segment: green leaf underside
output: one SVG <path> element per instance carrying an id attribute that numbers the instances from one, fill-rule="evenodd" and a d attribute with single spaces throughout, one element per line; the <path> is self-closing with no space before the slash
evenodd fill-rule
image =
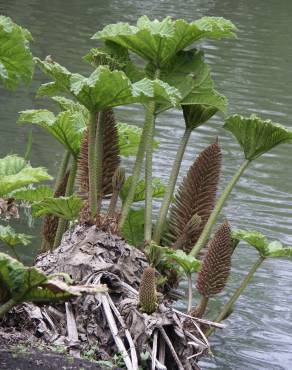
<path id="1" fill-rule="evenodd" d="M 54 80 L 53 85 L 46 85 L 39 93 L 43 94 L 47 93 L 55 95 L 57 91 L 69 93 L 75 97 L 79 103 L 83 105 L 90 111 L 97 112 L 112 107 L 135 103 L 146 103 L 154 99 L 159 102 L 163 103 L 166 101 L 175 106 L 181 96 L 178 91 L 164 82 L 159 80 L 150 80 L 146 78 L 133 84 L 123 71 L 111 71 L 108 66 L 100 66 L 87 78 L 79 74 L 73 74 L 59 64 L 54 62 L 42 61 L 36 57 L 36 62 L 41 69 Z"/>
<path id="2" fill-rule="evenodd" d="M 125 223 L 122 229 L 122 234 L 129 244 L 136 246 L 141 246 L 144 240 L 144 208 L 143 208 L 136 209 L 130 209 L 130 211 L 127 218 Z"/>
<path id="3" fill-rule="evenodd" d="M 162 67 L 165 63 L 179 51 L 204 38 L 219 39 L 226 37 L 235 37 L 236 28 L 231 22 L 222 18 L 210 17 L 204 17 L 194 22 L 188 23 L 184 19 L 172 20 L 169 16 L 161 21 L 155 20 L 151 22 L 147 16 L 141 16 L 137 22 L 137 26 L 132 26 L 127 23 L 110 24 L 93 36 L 93 39 L 101 39 L 105 41 L 111 41 L 121 46 L 130 50 L 145 59 L 153 63 L 158 67 Z"/>
<path id="4" fill-rule="evenodd" d="M 263 120 L 255 115 L 253 114 L 249 117 L 244 117 L 237 114 L 232 116 L 231 116 L 225 121 L 224 128 L 232 133 L 238 141 L 243 150 L 247 160 L 253 160 L 280 144 L 283 143 L 291 142 L 292 138 L 292 131 L 281 125 L 274 123 L 270 120 Z"/>
<path id="5" fill-rule="evenodd" d="M 54 215 L 61 218 L 68 220 L 75 220 L 78 216 L 83 204 L 83 200 L 78 197 L 74 195 L 69 197 L 47 198 L 37 203 L 33 204 L 32 209 L 32 213 L 34 217 L 38 217 L 44 215 Z"/>
<path id="6" fill-rule="evenodd" d="M 34 168 L 29 165 L 24 159 L 15 155 L 8 155 L 0 160 L 0 196 L 7 194 L 15 190 L 23 187 L 30 184 L 52 179 L 52 177 L 48 174 L 46 169 L 41 167 Z"/>
<path id="7" fill-rule="evenodd" d="M 29 49 L 29 42 L 32 38 L 29 32 L 25 29 L 12 22 L 10 18 L 0 15 L 0 81 L 2 81 L 7 88 L 12 89 L 16 88 L 20 82 L 29 83 L 32 77 L 34 69 L 34 64 L 32 55 Z"/>
<path id="8" fill-rule="evenodd" d="M 12 247 L 19 245 L 27 246 L 31 242 L 32 236 L 15 232 L 15 230 L 11 227 L 9 225 L 7 226 L 0 225 L 0 240 L 9 246 Z"/>
<path id="9" fill-rule="evenodd" d="M 41 185 L 40 187 L 34 188 L 21 189 L 16 191 L 11 194 L 12 197 L 18 200 L 21 200 L 31 202 L 37 202 L 41 201 L 46 198 L 51 197 L 53 197 L 53 189 L 46 185 Z"/>
<path id="10" fill-rule="evenodd" d="M 165 186 L 159 178 L 153 178 L 152 183 L 152 197 L 155 198 L 161 198 L 164 196 L 165 190 Z M 137 184 L 135 190 L 135 192 L 133 202 L 145 201 L 145 183 L 144 179 L 141 179 Z M 132 176 L 129 176 L 125 182 L 121 190 L 120 195 L 121 198 L 123 202 L 124 202 L 127 196 L 130 186 L 131 186 Z"/>
<path id="11" fill-rule="evenodd" d="M 195 258 L 191 256 L 186 254 L 184 251 L 180 250 L 175 250 L 177 251 L 172 251 L 168 253 L 167 253 L 169 258 L 175 261 L 183 270 L 186 274 L 191 274 L 199 271 L 201 266 L 201 262 Z"/>
<path id="12" fill-rule="evenodd" d="M 120 154 L 125 157 L 134 156 L 138 153 L 137 152 L 139 145 L 142 132 L 142 128 L 138 127 L 138 126 L 126 124 L 127 123 L 118 122 L 117 126 L 118 130 L 119 138 L 119 144 Z M 159 145 L 159 141 L 155 140 L 153 140 L 153 149 L 156 149 Z"/>
<path id="13" fill-rule="evenodd" d="M 181 94 L 182 98 L 179 104 L 186 105 L 201 105 L 218 110 L 225 114 L 227 109 L 227 99 L 216 91 L 211 77 L 209 68 L 204 61 L 204 52 L 194 49 L 187 51 L 181 51 L 170 60 L 160 71 L 160 78 L 168 83 L 168 84 L 177 88 Z M 169 105 L 164 104 L 157 108 L 161 111 L 169 108 Z"/>
<path id="14" fill-rule="evenodd" d="M 45 109 L 41 109 L 37 110 L 28 110 L 20 112 L 18 123 L 31 123 L 39 126 L 43 128 L 47 131 L 54 137 L 63 145 L 65 149 L 69 150 L 75 158 L 78 155 L 82 138 L 86 123 L 84 119 L 82 114 L 78 112 L 77 113 L 68 111 L 61 112 L 56 116 L 51 112 Z"/>
<path id="15" fill-rule="evenodd" d="M 236 230 L 232 232 L 232 238 L 239 240 L 242 240 L 246 242 L 250 245 L 256 248 L 262 257 L 267 258 L 288 257 L 286 258 L 292 257 L 292 247 L 284 247 L 281 242 L 277 241 L 269 242 L 267 238 L 262 234 L 256 231 Z"/>

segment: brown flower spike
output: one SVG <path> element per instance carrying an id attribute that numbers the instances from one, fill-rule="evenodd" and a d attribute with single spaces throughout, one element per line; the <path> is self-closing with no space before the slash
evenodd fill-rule
<path id="1" fill-rule="evenodd" d="M 156 311 L 157 305 L 157 298 L 156 285 L 155 270 L 153 267 L 149 267 L 144 269 L 140 285 L 139 294 L 139 306 L 141 311 L 147 313 L 147 314 L 151 314 Z"/>
<path id="2" fill-rule="evenodd" d="M 201 271 L 199 272 L 196 287 L 201 295 L 208 298 L 221 292 L 225 286 L 230 273 L 231 263 L 231 258 L 233 251 L 231 237 L 231 231 L 229 223 L 226 220 L 218 229 L 212 239 L 209 243 L 207 252 L 202 265 Z"/>
<path id="3" fill-rule="evenodd" d="M 169 224 L 169 235 L 171 242 L 176 242 L 182 236 L 185 227 L 192 217 L 196 214 L 201 217 L 201 223 L 187 240 L 181 248 L 188 253 L 197 241 L 215 205 L 217 188 L 220 174 L 221 164 L 221 149 L 218 140 L 201 152 L 191 167 L 179 188 L 173 205 L 170 211 Z"/>

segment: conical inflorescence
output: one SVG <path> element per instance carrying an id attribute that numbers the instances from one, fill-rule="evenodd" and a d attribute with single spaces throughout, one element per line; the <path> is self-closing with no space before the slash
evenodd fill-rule
<path id="1" fill-rule="evenodd" d="M 231 258 L 233 251 L 231 236 L 231 231 L 229 223 L 226 220 L 218 229 L 210 242 L 209 241 L 208 249 L 203 261 L 202 267 L 198 275 L 196 287 L 200 294 L 204 297 L 208 298 L 221 292 L 225 286 L 230 273 L 231 265 Z"/>
<path id="2" fill-rule="evenodd" d="M 139 307 L 141 311 L 147 313 L 147 314 L 151 314 L 156 311 L 157 305 L 157 297 L 156 286 L 155 269 L 152 267 L 147 267 L 143 272 L 143 273 L 140 285 L 139 294 Z"/>
<path id="3" fill-rule="evenodd" d="M 198 239 L 215 205 L 217 188 L 219 180 L 221 165 L 221 149 L 217 140 L 201 152 L 189 170 L 177 192 L 174 203 L 170 211 L 168 237 L 173 244 L 183 235 L 186 225 L 196 213 L 201 219 L 201 221 L 192 234 L 181 247 L 187 252 L 189 252 Z"/>

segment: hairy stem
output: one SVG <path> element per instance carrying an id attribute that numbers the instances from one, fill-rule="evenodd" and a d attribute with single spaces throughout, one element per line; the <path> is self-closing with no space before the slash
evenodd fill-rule
<path id="1" fill-rule="evenodd" d="M 14 246 L 10 246 L 11 250 L 12 250 L 15 257 L 19 262 L 20 260 L 18 253 L 16 251 Z"/>
<path id="2" fill-rule="evenodd" d="M 103 150 L 104 134 L 105 116 L 104 111 L 100 111 L 99 114 L 98 120 L 98 124 L 96 128 L 95 148 L 96 164 L 96 183 L 97 205 L 97 213 L 99 213 L 101 204 L 102 196 L 103 171 Z"/>
<path id="3" fill-rule="evenodd" d="M 0 306 L 0 319 L 12 308 L 17 304 L 17 301 L 14 299 L 12 298 L 10 299 L 5 303 Z"/>
<path id="4" fill-rule="evenodd" d="M 77 160 L 73 159 L 67 184 L 66 189 L 65 196 L 69 196 L 72 195 L 74 188 L 75 181 L 77 169 Z M 57 248 L 60 244 L 64 233 L 66 228 L 67 220 L 63 219 L 64 218 L 59 218 L 58 225 L 54 242 L 53 249 Z"/>
<path id="5" fill-rule="evenodd" d="M 62 182 L 66 172 L 70 158 L 71 153 L 67 150 L 68 151 L 65 151 L 63 155 L 61 164 L 59 168 L 55 183 L 54 188 L 54 190 L 55 192 L 58 188 L 61 182 Z"/>
<path id="6" fill-rule="evenodd" d="M 111 197 L 110 203 L 108 209 L 108 216 L 112 218 L 115 212 L 118 200 L 119 192 L 120 191 L 114 190 Z"/>
<path id="7" fill-rule="evenodd" d="M 219 323 L 226 318 L 226 317 L 232 309 L 232 308 L 237 300 L 250 282 L 253 277 L 253 276 L 257 270 L 264 260 L 265 258 L 261 256 L 257 259 L 257 260 L 252 266 L 249 272 L 236 290 L 224 306 L 221 312 L 214 321 L 218 323 Z M 205 335 L 209 336 L 214 330 L 214 328 L 210 328 Z"/>
<path id="8" fill-rule="evenodd" d="M 96 112 L 91 112 L 90 121 L 88 127 L 88 163 L 89 185 L 89 204 L 91 216 L 92 220 L 96 216 L 97 210 L 97 174 L 96 151 L 95 145 L 96 135 L 96 122 L 97 116 Z"/>
<path id="9" fill-rule="evenodd" d="M 201 298 L 196 308 L 196 314 L 198 318 L 202 317 L 205 312 L 209 299 L 209 298 L 205 296 L 201 296 Z"/>
<path id="10" fill-rule="evenodd" d="M 192 130 L 191 128 L 186 128 L 184 134 L 181 139 L 175 160 L 173 164 L 169 180 L 160 209 L 154 234 L 154 241 L 158 244 L 160 243 L 161 235 L 163 231 L 168 211 L 173 195 L 178 176 L 182 161 L 185 150 L 191 134 Z"/>
<path id="11" fill-rule="evenodd" d="M 193 248 L 189 255 L 196 257 L 199 253 L 202 248 L 203 248 L 209 237 L 212 229 L 226 201 L 232 190 L 245 170 L 248 166 L 250 162 L 249 160 L 245 160 L 233 177 L 223 192 L 218 200 L 216 205 L 211 214 L 199 239 L 196 244 Z"/>
<path id="12" fill-rule="evenodd" d="M 192 307 L 192 301 L 193 297 L 192 290 L 192 274 L 188 274 L 187 279 L 188 277 L 188 303 L 187 312 L 190 312 Z"/>
<path id="13" fill-rule="evenodd" d="M 146 150 L 145 173 L 145 213 L 144 234 L 144 239 L 146 242 L 150 242 L 152 237 L 152 171 L 153 151 L 152 142 L 153 142 L 155 119 L 155 102 L 151 102 L 146 109 L 146 118 L 145 118 L 149 125 L 149 129 L 148 134 L 146 138 Z"/>
<path id="14" fill-rule="evenodd" d="M 62 161 L 59 168 L 55 183 L 54 188 L 54 193 L 56 192 L 63 180 L 67 169 L 71 154 L 68 150 L 64 152 L 62 159 Z M 43 237 L 40 249 L 40 251 L 45 251 L 49 249 L 49 244 L 45 238 Z M 45 220 L 42 222 L 46 222 Z"/>

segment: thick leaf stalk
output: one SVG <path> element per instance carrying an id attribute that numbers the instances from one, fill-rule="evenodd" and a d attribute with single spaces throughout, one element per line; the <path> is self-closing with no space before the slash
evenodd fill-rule
<path id="1" fill-rule="evenodd" d="M 119 150 L 119 138 L 117 126 L 114 114 L 112 109 L 107 109 L 105 112 L 105 116 L 103 150 L 103 170 L 102 181 L 103 179 L 102 191 L 103 197 L 112 193 L 112 179 L 114 174 L 120 163 Z M 89 192 L 88 149 L 88 129 L 84 133 L 80 149 L 78 164 L 77 179 L 76 177 L 78 188 L 78 193 L 82 198 L 87 199 Z"/>
<path id="2" fill-rule="evenodd" d="M 97 211 L 97 169 L 96 150 L 95 146 L 96 134 L 96 129 L 97 113 L 93 111 L 90 116 L 90 121 L 88 127 L 88 164 L 89 186 L 89 192 L 88 197 L 91 216 L 91 220 L 95 218 Z"/>
<path id="3" fill-rule="evenodd" d="M 205 309 L 207 299 L 219 293 L 224 289 L 230 273 L 231 265 L 231 258 L 233 251 L 231 239 L 231 232 L 230 227 L 227 221 L 225 221 L 216 232 L 209 244 L 207 253 L 203 261 L 202 267 L 198 275 L 196 287 L 203 298 L 202 299 L 197 310 L 199 315 L 203 315 L 204 311 L 201 306 Z"/>
<path id="4" fill-rule="evenodd" d="M 74 187 L 77 170 L 77 160 L 73 159 L 67 184 L 66 189 L 65 196 L 69 196 L 73 194 Z M 53 249 L 57 248 L 60 244 L 64 233 L 66 228 L 67 221 L 63 218 L 59 218 L 57 231 L 56 232 L 56 236 L 54 242 Z"/>
<path id="5" fill-rule="evenodd" d="M 147 267 L 143 272 L 143 273 L 140 285 L 139 294 L 139 306 L 141 311 L 147 313 L 147 314 L 151 314 L 156 311 L 157 307 L 157 297 L 156 286 L 155 269 L 152 267 Z"/>
<path id="6" fill-rule="evenodd" d="M 112 188 L 113 190 L 108 210 L 108 216 L 112 218 L 114 214 L 116 209 L 119 194 L 125 181 L 125 169 L 122 167 L 118 167 L 114 174 L 112 181 Z"/>
<path id="7" fill-rule="evenodd" d="M 148 134 L 146 138 L 146 150 L 145 173 L 145 213 L 144 234 L 144 239 L 148 244 L 152 238 L 152 183 L 153 151 L 152 142 L 153 142 L 155 122 L 155 101 L 148 104 L 146 111 L 146 121 L 149 122 L 149 129 Z"/>
<path id="8" fill-rule="evenodd" d="M 199 239 L 193 248 L 190 253 L 192 256 L 196 257 L 205 245 L 210 235 L 212 229 L 227 199 L 240 178 L 248 166 L 250 162 L 249 160 L 245 160 L 233 177 L 221 195 L 206 224 L 202 233 L 201 234 Z"/>
<path id="9" fill-rule="evenodd" d="M 10 299 L 6 302 L 0 306 L 0 319 L 3 318 L 4 315 L 18 303 L 18 301 L 17 301 L 13 298 Z"/>
<path id="10" fill-rule="evenodd" d="M 160 243 L 161 236 L 164 229 L 165 224 L 168 211 L 173 195 L 178 176 L 182 161 L 184 153 L 192 131 L 192 128 L 186 128 L 183 136 L 181 139 L 175 160 L 173 164 L 169 180 L 160 209 L 155 229 L 153 238 L 156 243 Z"/>
<path id="11" fill-rule="evenodd" d="M 178 190 L 173 204 L 170 211 L 169 222 L 169 229 L 168 233 L 172 242 L 178 241 L 184 233 L 184 230 L 190 219 L 196 214 L 201 217 L 201 223 L 191 235 L 183 246 L 183 249 L 187 252 L 189 252 L 200 236 L 215 205 L 218 184 L 220 175 L 221 165 L 221 149 L 217 140 L 216 142 L 210 145 L 201 152 L 189 169 Z"/>
<path id="12" fill-rule="evenodd" d="M 241 295 L 247 286 L 249 284 L 255 273 L 265 259 L 264 257 L 260 256 L 257 260 L 253 265 L 248 273 L 240 285 L 233 294 L 224 306 L 222 310 L 219 315 L 218 315 L 214 321 L 219 323 L 227 317 L 231 311 L 234 305 L 237 300 Z M 212 327 L 206 334 L 209 336 L 214 330 Z"/>
<path id="13" fill-rule="evenodd" d="M 138 182 L 143 162 L 144 154 L 145 154 L 146 142 L 147 138 L 152 127 L 152 122 L 145 121 L 145 122 L 140 140 L 133 171 L 131 184 L 129 188 L 128 193 L 123 205 L 119 226 L 121 230 L 126 221 L 128 215 L 130 211 L 130 208 L 133 202 L 135 193 L 136 186 Z"/>
<path id="14" fill-rule="evenodd" d="M 97 167 L 96 172 L 96 182 L 97 190 L 96 188 L 97 198 L 97 214 L 98 212 L 99 214 L 101 205 L 102 197 L 103 172 L 103 152 L 104 152 L 103 148 L 104 142 L 103 144 L 104 139 L 105 123 L 105 113 L 106 112 L 102 111 L 99 113 L 98 120 L 98 124 L 96 128 L 95 150 L 96 164 Z"/>
<path id="15" fill-rule="evenodd" d="M 43 240 L 40 251 L 43 252 L 53 249 L 54 241 L 55 240 L 57 231 L 59 218 L 56 216 L 48 214 L 49 215 L 45 215 L 43 222 L 42 235 L 43 233 Z M 57 198 L 65 195 L 66 191 L 67 184 L 70 172 L 71 171 L 67 171 L 63 176 L 62 181 L 57 183 L 59 184 L 54 193 L 54 197 Z M 64 166 L 65 169 L 67 169 L 68 161 L 65 168 Z"/>

